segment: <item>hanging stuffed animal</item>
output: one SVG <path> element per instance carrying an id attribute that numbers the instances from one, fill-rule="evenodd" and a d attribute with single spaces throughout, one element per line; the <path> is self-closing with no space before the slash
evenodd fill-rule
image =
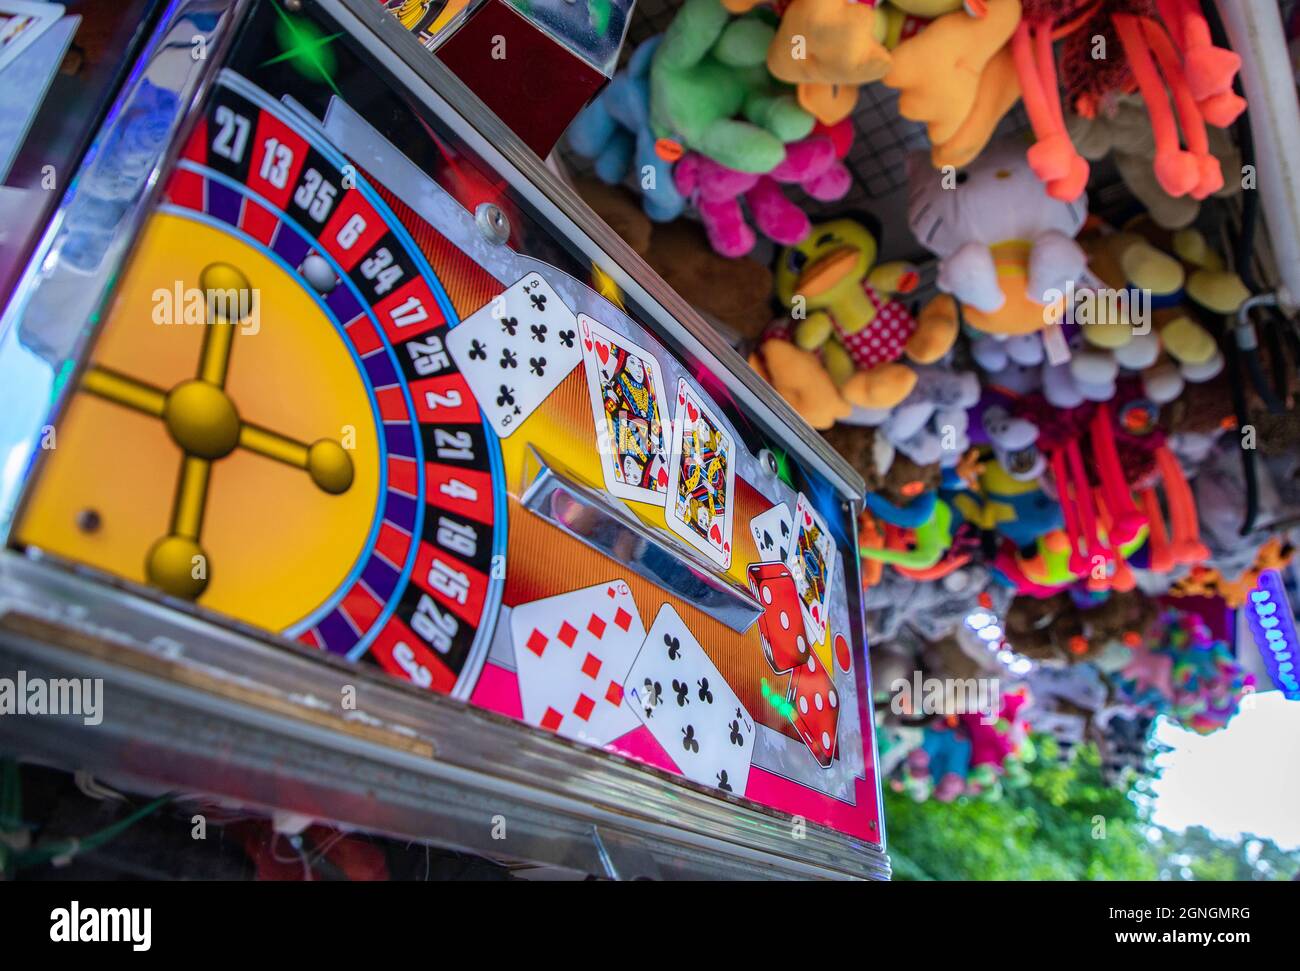
<path id="1" fill-rule="evenodd" d="M 650 98 L 648 77 L 652 58 L 662 38 L 655 36 L 644 42 L 634 51 L 625 68 L 617 73 L 601 93 L 575 117 L 567 132 L 569 144 L 578 155 L 593 160 L 596 177 L 610 186 L 625 183 L 631 174 L 642 196 L 642 205 L 647 217 L 658 222 L 674 221 L 683 211 L 685 201 L 673 183 L 671 165 L 655 151 L 655 140 L 650 125 Z"/>
<path id="2" fill-rule="evenodd" d="M 1191 225 L 1201 210 L 1202 201 L 1189 195 L 1174 196 L 1165 191 L 1155 176 L 1154 167 L 1156 144 L 1147 112 L 1140 96 L 1135 94 L 1118 97 L 1110 111 L 1099 111 L 1091 118 L 1067 111 L 1066 124 L 1068 134 L 1082 157 L 1097 162 L 1109 156 L 1114 160 L 1120 178 L 1156 224 L 1167 229 L 1180 229 Z M 1212 197 L 1229 198 L 1242 192 L 1242 158 L 1228 131 L 1213 126 L 1207 132 L 1210 152 L 1217 159 L 1223 178 L 1223 187 L 1212 193 Z"/>
<path id="3" fill-rule="evenodd" d="M 773 29 L 755 16 L 732 19 L 719 0 L 687 0 L 677 11 L 654 54 L 650 68 L 650 120 L 659 142 L 657 150 L 667 158 L 679 157 L 684 150 L 692 150 L 736 171 L 759 174 L 770 172 L 784 161 L 787 144 L 810 135 L 815 118 L 797 105 L 792 91 L 775 83 L 764 64 Z"/>
<path id="4" fill-rule="evenodd" d="M 960 300 L 966 324 L 985 333 L 1010 336 L 1035 333 L 1061 317 L 1067 285 L 1080 277 L 1086 267 L 1086 255 L 1074 238 L 1085 222 L 1087 202 L 1083 197 L 1069 203 L 1050 198 L 1030 168 L 1021 145 L 1013 139 L 992 144 L 970 166 L 954 177 L 934 171 L 923 153 L 909 157 L 909 225 L 915 238 L 940 259 L 937 286 Z"/>
<path id="5" fill-rule="evenodd" d="M 1037 141 L 1029 152 L 1030 165 L 1054 198 L 1069 201 L 1079 196 L 1087 182 L 1089 167 L 1071 142 L 1058 94 L 1058 75 L 1053 40 L 1065 36 L 1060 74 L 1068 102 L 1076 113 L 1088 119 L 1109 110 L 1115 97 L 1137 89 L 1145 102 L 1155 143 L 1153 169 L 1158 183 L 1170 195 L 1202 199 L 1223 187 L 1223 174 L 1209 147 L 1205 124 L 1226 128 L 1244 109 L 1244 101 L 1231 90 L 1241 60 L 1235 53 L 1214 47 L 1198 0 L 1024 0 L 1022 19 L 1011 42 L 1023 97 Z"/>
<path id="6" fill-rule="evenodd" d="M 934 301 L 916 320 L 892 295 L 911 292 L 918 278 L 913 266 L 899 262 L 876 265 L 877 240 L 869 229 L 853 219 L 840 219 L 815 226 L 807 241 L 781 252 L 776 269 L 776 297 L 793 312 L 790 321 L 782 328 L 800 348 L 818 351 L 846 401 L 867 410 L 889 409 L 901 402 L 913 389 L 918 375 L 902 358 L 923 364 L 939 360 L 952 346 L 958 330 L 953 308 Z"/>
<path id="7" fill-rule="evenodd" d="M 899 92 L 898 112 L 906 119 L 925 123 L 932 146 L 932 162 L 935 167 L 966 165 L 983 150 L 998 123 L 1019 97 L 1019 87 L 1007 44 L 1020 18 L 1021 0 L 982 0 L 978 3 L 941 2 L 937 0 L 894 0 L 889 20 L 889 40 L 895 44 L 889 70 L 881 81 Z"/>
<path id="8" fill-rule="evenodd" d="M 783 193 L 782 186 L 789 185 L 820 202 L 832 202 L 845 197 L 853 179 L 843 160 L 852 144 L 852 124 L 846 121 L 831 128 L 820 126 L 812 135 L 787 146 L 785 159 L 768 173 L 762 175 L 738 171 L 693 151 L 683 156 L 671 173 L 678 191 L 694 204 L 716 253 L 734 259 L 750 252 L 758 239 L 740 204 L 743 198 L 757 231 L 781 245 L 794 245 L 805 240 L 811 231 L 811 222 L 805 213 Z"/>

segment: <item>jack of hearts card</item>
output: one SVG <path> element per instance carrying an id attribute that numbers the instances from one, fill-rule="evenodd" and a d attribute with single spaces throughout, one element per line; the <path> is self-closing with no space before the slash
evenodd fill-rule
<path id="1" fill-rule="evenodd" d="M 733 438 L 698 392 L 683 378 L 678 382 L 665 521 L 672 530 L 724 569 L 731 564 L 735 492 L 735 444 Z"/>
<path id="2" fill-rule="evenodd" d="M 584 313 L 578 319 L 588 389 L 597 435 L 597 443 L 606 490 L 621 498 L 664 505 L 668 487 L 669 440 L 668 399 L 663 386 L 662 370 L 655 356 Z"/>

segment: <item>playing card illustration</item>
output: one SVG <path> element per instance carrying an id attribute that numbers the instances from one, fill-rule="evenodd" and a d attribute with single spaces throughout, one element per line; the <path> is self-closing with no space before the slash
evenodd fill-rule
<path id="1" fill-rule="evenodd" d="M 792 528 L 792 518 L 788 505 L 782 502 L 750 520 L 750 528 L 762 562 L 785 562 L 788 557 Z"/>
<path id="2" fill-rule="evenodd" d="M 27 0 L 0 0 L 0 70 L 4 69 L 29 47 L 50 27 L 64 15 L 66 9 L 62 4 Z"/>
<path id="3" fill-rule="evenodd" d="M 738 794 L 745 793 L 752 756 L 755 731 L 751 717 L 672 606 L 664 603 L 627 677 L 626 705 L 640 718 L 686 777 L 693 781 Z"/>
<path id="4" fill-rule="evenodd" d="M 508 437 L 548 397 L 581 359 L 575 316 L 539 274 L 534 271 L 512 285 L 449 332 L 445 346 L 461 370 L 490 424 L 502 438 Z"/>
<path id="5" fill-rule="evenodd" d="M 511 611 L 510 624 L 525 722 L 601 747 L 636 727 L 637 719 L 623 702 L 625 677 L 644 638 L 644 627 L 627 584 L 621 579 L 518 606 Z"/>
<path id="6" fill-rule="evenodd" d="M 786 561 L 793 577 L 804 616 L 806 633 L 815 645 L 824 639 L 835 552 L 835 546 L 826 525 L 805 495 L 800 493 L 797 500 L 794 526 L 794 541 Z"/>
<path id="7" fill-rule="evenodd" d="M 664 505 L 667 493 L 669 452 L 667 402 L 660 364 L 651 354 L 587 315 L 578 315 L 578 325 L 604 480 L 608 492 L 622 498 Z"/>
<path id="8" fill-rule="evenodd" d="M 735 492 L 734 441 L 712 411 L 685 379 L 679 379 L 673 428 L 673 446 L 671 452 L 666 520 L 669 527 L 723 568 L 730 567 Z"/>
<path id="9" fill-rule="evenodd" d="M 784 563 L 755 563 L 748 568 L 748 579 L 751 590 L 764 609 L 757 621 L 764 653 L 775 674 L 784 673 L 805 662 L 810 650 L 805 634 L 798 593 L 789 569 Z"/>

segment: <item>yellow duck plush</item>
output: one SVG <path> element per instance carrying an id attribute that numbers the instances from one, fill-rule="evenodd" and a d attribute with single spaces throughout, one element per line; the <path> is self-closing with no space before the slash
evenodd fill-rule
<path id="1" fill-rule="evenodd" d="M 916 374 L 901 358 L 923 364 L 934 363 L 952 347 L 958 332 L 957 310 L 950 299 L 934 300 L 917 320 L 891 296 L 912 291 L 918 282 L 914 267 L 901 261 L 875 265 L 878 243 L 870 230 L 855 220 L 844 218 L 816 225 L 804 243 L 784 249 L 775 272 L 776 295 L 791 312 L 788 336 L 803 350 L 818 352 L 844 399 L 854 406 L 872 410 L 891 409 L 908 395 L 916 383 Z"/>

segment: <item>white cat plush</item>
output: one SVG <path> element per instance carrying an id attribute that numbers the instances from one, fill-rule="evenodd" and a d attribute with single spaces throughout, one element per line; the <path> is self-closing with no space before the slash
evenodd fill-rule
<path id="1" fill-rule="evenodd" d="M 1067 285 L 1083 277 L 1087 256 L 1074 238 L 1083 225 L 1087 212 L 1086 194 L 1069 203 L 1051 198 L 1026 161 L 1023 144 L 1015 139 L 992 144 L 969 166 L 960 172 L 933 169 L 925 152 L 909 157 L 909 225 L 916 239 L 940 259 L 937 287 L 962 301 L 967 323 L 989 334 L 1031 334 L 1060 317 Z"/>

